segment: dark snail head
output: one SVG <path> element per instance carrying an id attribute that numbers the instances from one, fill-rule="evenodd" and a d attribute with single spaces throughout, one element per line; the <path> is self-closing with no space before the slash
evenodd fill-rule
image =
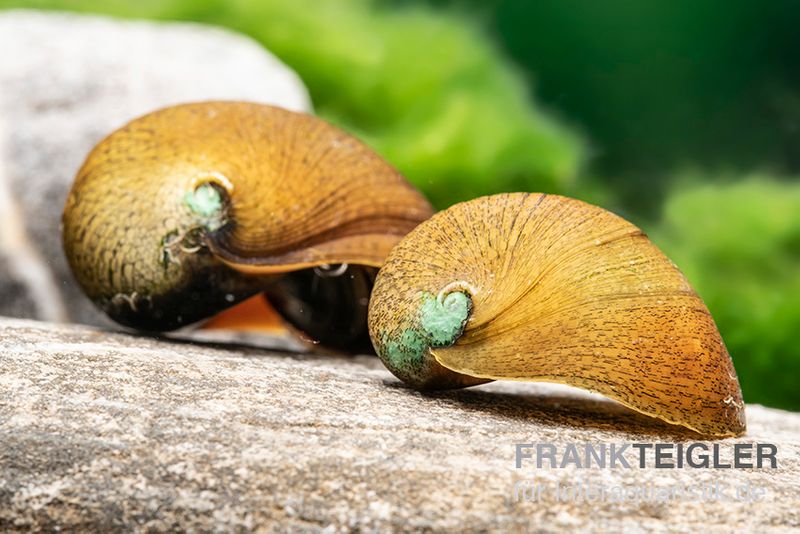
<path id="1" fill-rule="evenodd" d="M 310 337 L 348 338 L 346 323 L 363 336 L 369 290 L 376 271 L 394 243 L 433 212 L 425 199 L 382 159 L 355 138 L 317 118 L 264 105 L 236 102 L 208 102 L 170 107 L 136 119 L 97 144 L 80 170 L 67 200 L 63 220 L 64 248 L 73 272 L 88 296 L 115 320 L 130 327 L 156 331 L 172 330 L 211 316 L 255 293 L 265 292 L 289 321 L 302 330 L 317 328 Z M 347 321 L 362 321 L 360 328 Z"/>

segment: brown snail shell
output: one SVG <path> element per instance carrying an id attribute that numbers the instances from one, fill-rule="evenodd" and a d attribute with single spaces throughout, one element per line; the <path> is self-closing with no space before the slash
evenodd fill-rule
<path id="1" fill-rule="evenodd" d="M 433 213 L 429 204 L 401 175 L 359 140 L 317 118 L 270 106 L 240 102 L 205 102 L 169 107 L 138 118 L 101 141 L 90 153 L 77 176 L 67 200 L 63 218 L 64 248 L 74 275 L 89 297 L 116 321 L 134 328 L 157 331 L 171 330 L 204 319 L 262 291 L 286 320 L 318 341 L 347 348 L 366 341 L 366 305 L 377 268 L 401 237 Z"/>
<path id="2" fill-rule="evenodd" d="M 645 414 L 712 436 L 736 436 L 745 432 L 744 404 L 733 364 L 710 313 L 675 265 L 634 225 L 599 207 L 555 195 L 517 193 L 485 197 L 456 205 L 436 215 L 413 230 L 394 248 L 376 279 L 369 309 L 369 332 L 378 355 L 395 375 L 416 389 L 459 388 L 498 379 L 559 382 L 600 393 Z"/>

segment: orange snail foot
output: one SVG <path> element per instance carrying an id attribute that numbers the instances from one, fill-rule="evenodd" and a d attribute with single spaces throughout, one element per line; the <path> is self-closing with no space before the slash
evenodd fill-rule
<path id="1" fill-rule="evenodd" d="M 263 334 L 273 334 L 287 332 L 287 330 L 278 314 L 262 294 L 258 294 L 216 315 L 203 324 L 201 329 L 208 330 L 225 330 Z"/>

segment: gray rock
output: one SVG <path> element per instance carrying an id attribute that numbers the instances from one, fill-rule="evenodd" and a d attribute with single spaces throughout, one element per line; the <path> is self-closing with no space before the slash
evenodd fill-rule
<path id="1" fill-rule="evenodd" d="M 26 283 L 20 275 L 12 271 L 12 266 L 6 258 L 0 256 L 0 285 L 3 289 L 0 299 L 0 315 L 18 315 L 30 317 L 35 316 L 37 312 L 37 306 L 30 293 L 28 292 Z"/>
<path id="2" fill-rule="evenodd" d="M 12 222 L 22 230 L 12 237 L 0 229 L 0 268 L 9 269 L 0 278 L 0 302 L 26 286 L 27 299 L 38 303 L 37 307 L 2 308 L 2 313 L 51 320 L 106 324 L 105 320 L 84 297 L 74 283 L 61 251 L 60 216 L 69 186 L 89 150 L 106 135 L 138 115 L 179 102 L 218 99 L 248 100 L 279 105 L 294 110 L 308 110 L 310 105 L 306 89 L 295 74 L 255 42 L 230 32 L 194 24 L 165 24 L 121 21 L 99 17 L 27 11 L 0 12 L 0 182 L 0 223 L 6 225 L 12 210 L 21 221 Z M 12 271 L 24 273 L 9 283 Z"/>
<path id="3" fill-rule="evenodd" d="M 303 355 L 136 337 L 73 326 L 55 326 L 29 321 L 0 319 L 0 530 L 180 530 L 225 531 L 294 529 L 300 531 L 386 530 L 501 531 L 623 530 L 690 531 L 774 531 L 800 528 L 800 415 L 751 405 L 747 407 L 748 436 L 720 441 L 727 455 L 734 443 L 770 442 L 779 448 L 777 469 L 615 469 L 537 468 L 530 461 L 515 469 L 515 443 L 540 442 L 557 444 L 698 441 L 698 437 L 634 413 L 616 403 L 570 389 L 543 385 L 499 383 L 462 391 L 428 394 L 403 389 L 374 358 L 347 358 Z M 555 486 L 575 487 L 582 483 L 607 488 L 662 488 L 718 484 L 727 500 L 716 501 L 681 495 L 670 501 L 648 500 L 573 502 L 556 494 Z M 532 480 L 544 487 L 538 501 L 515 500 L 515 483 Z M 758 502 L 734 501 L 739 485 L 764 490 Z"/>

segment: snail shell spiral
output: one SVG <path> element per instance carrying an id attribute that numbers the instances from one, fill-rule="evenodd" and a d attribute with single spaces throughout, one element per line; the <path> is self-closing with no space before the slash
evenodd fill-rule
<path id="1" fill-rule="evenodd" d="M 517 193 L 484 197 L 456 205 L 435 215 L 412 231 L 393 249 L 376 279 L 369 310 L 369 331 L 378 355 L 396 376 L 417 389 L 459 388 L 498 379 L 559 382 L 603 394 L 645 414 L 712 436 L 741 435 L 745 430 L 744 406 L 734 366 L 709 311 L 679 270 L 636 226 L 601 208 L 561 196 Z"/>
<path id="2" fill-rule="evenodd" d="M 63 245 L 74 275 L 86 294 L 115 321 L 142 330 L 167 331 L 201 320 L 262 291 L 290 323 L 320 342 L 354 347 L 360 337 L 367 345 L 366 306 L 375 273 L 398 240 L 432 213 L 429 203 L 395 170 L 361 141 L 315 117 L 270 106 L 243 102 L 204 102 L 169 107 L 138 118 L 101 141 L 90 153 L 77 176 L 67 200 L 63 218 Z"/>

